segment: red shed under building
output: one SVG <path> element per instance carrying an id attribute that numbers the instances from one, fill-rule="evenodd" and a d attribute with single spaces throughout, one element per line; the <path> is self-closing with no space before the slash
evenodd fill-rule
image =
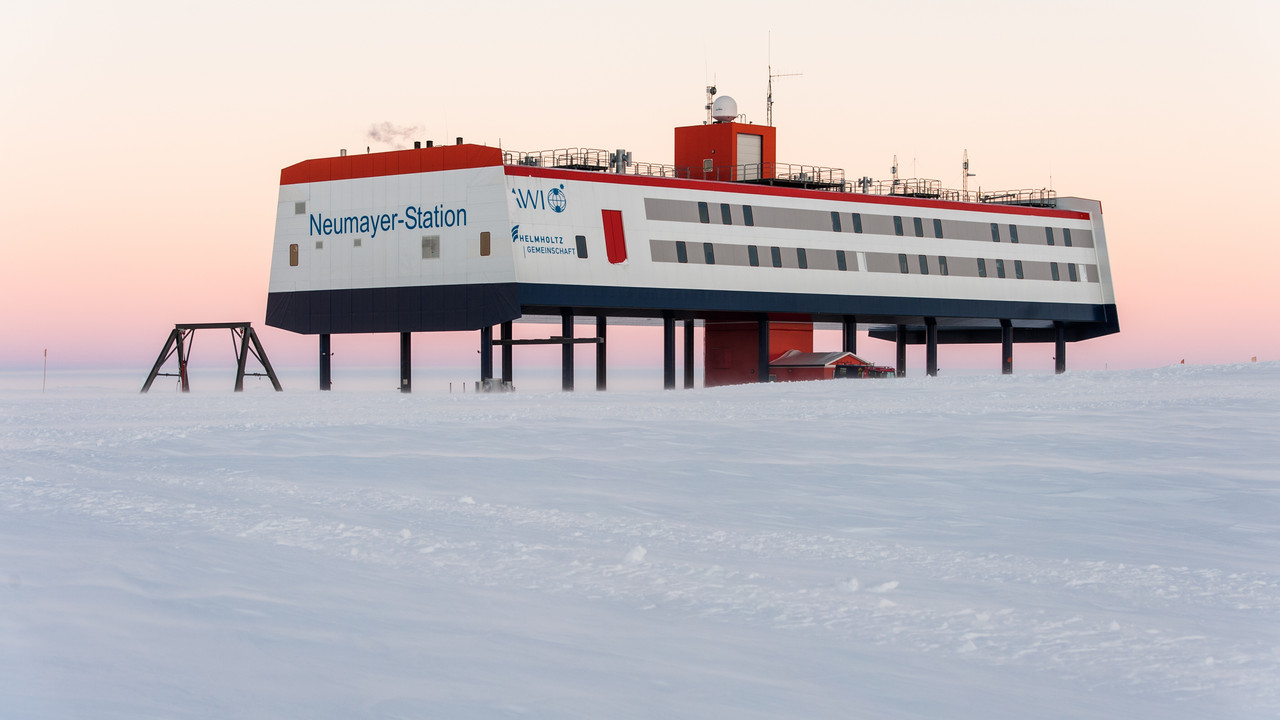
<path id="1" fill-rule="evenodd" d="M 778 381 L 794 381 L 817 380 L 851 377 L 888 377 L 894 374 L 894 369 L 870 364 L 849 352 L 804 352 L 797 350 L 789 350 L 770 362 L 770 374 Z"/>

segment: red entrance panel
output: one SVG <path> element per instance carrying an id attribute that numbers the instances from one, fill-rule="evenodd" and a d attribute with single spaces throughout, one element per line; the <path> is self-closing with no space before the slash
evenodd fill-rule
<path id="1" fill-rule="evenodd" d="M 704 337 L 704 386 L 709 387 L 724 385 L 758 382 L 758 326 L 756 322 L 707 322 Z M 789 350 L 812 352 L 813 342 L 812 323 L 770 322 L 769 327 L 769 361 L 773 360 Z"/>
<path id="2" fill-rule="evenodd" d="M 627 258 L 625 238 L 622 222 L 621 211 L 613 210 L 602 210 L 602 214 L 607 256 L 610 263 L 617 264 L 624 262 Z"/>

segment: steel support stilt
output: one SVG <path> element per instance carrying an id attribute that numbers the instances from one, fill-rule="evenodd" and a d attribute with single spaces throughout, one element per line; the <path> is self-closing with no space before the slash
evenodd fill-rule
<path id="1" fill-rule="evenodd" d="M 906 377 L 907 348 L 907 329 L 905 324 L 898 324 L 896 327 L 896 371 L 895 373 L 897 377 Z"/>
<path id="2" fill-rule="evenodd" d="M 847 315 L 842 318 L 842 351 L 856 354 L 857 339 L 856 332 L 857 321 L 855 316 Z"/>
<path id="3" fill-rule="evenodd" d="M 322 391 L 331 391 L 331 335 L 327 333 L 319 334 L 319 389 Z"/>
<path id="4" fill-rule="evenodd" d="M 937 325 L 936 318 L 929 317 L 925 318 L 926 332 L 926 374 L 931 377 L 936 377 L 938 373 L 938 348 Z"/>
<path id="5" fill-rule="evenodd" d="M 1011 320 L 1001 319 L 1001 362 L 1002 374 L 1013 374 L 1013 332 Z"/>
<path id="6" fill-rule="evenodd" d="M 480 329 L 480 377 L 482 388 L 493 378 L 493 329 L 491 325 Z"/>
<path id="7" fill-rule="evenodd" d="M 570 391 L 574 390 L 574 345 L 570 342 L 562 343 L 562 391 Z M 562 337 L 567 340 L 571 340 L 574 336 L 574 317 L 570 308 L 561 308 L 562 328 Z"/>
<path id="8" fill-rule="evenodd" d="M 411 332 L 400 332 L 400 391 L 403 393 L 411 393 Z"/>
<path id="9" fill-rule="evenodd" d="M 509 321 L 501 323 L 500 330 L 500 334 L 501 338 L 504 342 L 501 349 L 502 373 L 502 381 L 504 386 L 511 385 L 513 378 L 513 347 L 510 343 L 513 337 L 513 323 Z"/>
<path id="10" fill-rule="evenodd" d="M 694 387 L 694 320 L 688 319 L 684 321 L 684 335 L 683 339 L 684 349 L 683 365 L 684 385 L 684 389 L 690 389 Z"/>
<path id="11" fill-rule="evenodd" d="M 672 311 L 663 311 L 663 351 L 664 373 L 664 389 L 672 389 L 676 388 L 675 349 L 675 322 Z"/>
<path id="12" fill-rule="evenodd" d="M 1055 322 L 1055 374 L 1063 374 L 1066 370 L 1066 336 L 1064 323 L 1060 322 Z"/>
<path id="13" fill-rule="evenodd" d="M 596 319 L 596 332 L 599 342 L 596 347 L 596 391 L 606 391 L 607 379 L 607 358 L 606 341 L 607 317 L 599 314 Z"/>

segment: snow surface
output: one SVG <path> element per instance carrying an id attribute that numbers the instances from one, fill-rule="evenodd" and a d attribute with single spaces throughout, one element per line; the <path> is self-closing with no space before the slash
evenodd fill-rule
<path id="1" fill-rule="evenodd" d="M 1280 363 L 1135 371 L 781 384 L 697 390 L 455 395 L 357 391 L 138 393 L 133 388 L 0 389 L 0 718 L 720 717 L 727 718 L 1264 718 L 1280 712 Z"/>

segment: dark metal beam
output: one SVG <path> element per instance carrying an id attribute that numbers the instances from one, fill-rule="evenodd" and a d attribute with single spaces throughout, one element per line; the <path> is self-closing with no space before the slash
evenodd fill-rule
<path id="1" fill-rule="evenodd" d="M 857 339 L 856 332 L 857 321 L 856 316 L 847 315 L 842 318 L 842 351 L 856 354 Z"/>
<path id="2" fill-rule="evenodd" d="M 331 391 L 331 335 L 327 333 L 319 335 L 319 387 L 321 391 Z"/>
<path id="3" fill-rule="evenodd" d="M 666 310 L 663 315 L 663 351 L 664 373 L 664 389 L 674 389 L 676 385 L 675 354 L 675 322 L 672 310 Z"/>
<path id="4" fill-rule="evenodd" d="M 493 330 L 492 326 L 487 326 L 480 329 L 480 377 L 482 386 L 493 378 Z"/>
<path id="5" fill-rule="evenodd" d="M 686 319 L 683 324 L 684 326 L 684 355 L 683 359 L 684 381 L 684 389 L 690 389 L 694 387 L 694 321 L 691 319 Z"/>
<path id="6" fill-rule="evenodd" d="M 906 377 L 906 325 L 899 323 L 896 327 L 896 367 L 895 369 L 897 377 Z"/>
<path id="7" fill-rule="evenodd" d="M 411 393 L 411 333 L 407 332 L 400 332 L 400 391 L 403 393 Z"/>
<path id="8" fill-rule="evenodd" d="M 1013 333 L 1011 320 L 1001 319 L 1001 362 L 1002 374 L 1013 374 Z"/>
<path id="9" fill-rule="evenodd" d="M 565 342 L 562 346 L 562 391 L 570 391 L 574 390 L 574 348 L 572 342 Z M 571 308 L 561 308 L 562 336 L 565 340 L 571 340 L 574 336 L 574 318 Z"/>
<path id="10" fill-rule="evenodd" d="M 938 342 L 937 323 L 936 318 L 930 317 L 925 317 L 926 331 L 926 374 L 931 377 L 936 377 L 938 373 Z"/>
<path id="11" fill-rule="evenodd" d="M 604 314 L 596 317 L 596 332 L 598 341 L 596 351 L 596 391 L 606 391 L 607 379 L 607 351 L 606 340 L 607 318 Z"/>
<path id="12" fill-rule="evenodd" d="M 1060 322 L 1055 322 L 1055 374 L 1061 374 L 1066 372 L 1066 334 L 1064 325 Z"/>
<path id="13" fill-rule="evenodd" d="M 504 342 L 501 352 L 502 362 L 502 378 L 504 386 L 512 383 L 513 377 L 513 354 L 511 342 L 513 333 L 513 323 L 509 321 L 501 323 L 500 330 L 501 338 Z"/>

